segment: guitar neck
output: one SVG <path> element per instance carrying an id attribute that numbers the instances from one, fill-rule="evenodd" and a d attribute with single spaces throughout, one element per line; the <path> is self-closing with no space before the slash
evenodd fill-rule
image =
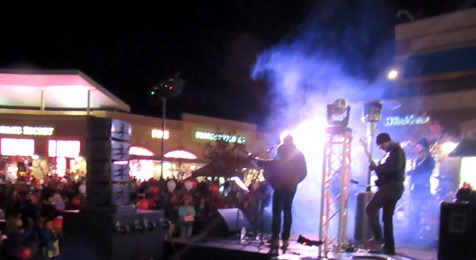
<path id="1" fill-rule="evenodd" d="M 372 163 L 372 160 L 370 152 L 368 151 L 367 144 L 363 139 L 360 139 L 360 142 L 364 149 L 364 151 L 370 163 L 371 161 Z"/>

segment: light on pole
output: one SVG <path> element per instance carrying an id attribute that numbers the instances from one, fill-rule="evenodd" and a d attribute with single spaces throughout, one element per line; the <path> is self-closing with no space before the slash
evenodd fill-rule
<path id="1" fill-rule="evenodd" d="M 155 106 L 160 102 L 162 106 L 162 124 L 161 157 L 161 175 L 160 179 L 163 180 L 164 178 L 164 166 L 165 138 L 166 124 L 165 126 L 166 116 L 166 102 L 168 98 L 173 98 L 178 97 L 181 93 L 185 81 L 179 77 L 181 72 L 177 72 L 174 77 L 164 80 L 160 83 L 158 85 L 154 85 L 149 91 L 149 104 Z"/>

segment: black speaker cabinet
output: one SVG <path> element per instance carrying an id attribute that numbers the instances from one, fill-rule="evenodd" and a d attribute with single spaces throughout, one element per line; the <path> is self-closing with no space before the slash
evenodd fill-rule
<path id="1" fill-rule="evenodd" d="M 86 192 L 87 196 L 86 203 L 81 209 L 87 211 L 103 211 L 107 210 L 113 213 L 123 212 L 128 213 L 133 213 L 134 209 L 130 199 L 129 152 L 132 129 L 129 123 L 117 119 L 107 118 L 88 117 L 87 124 L 87 159 L 88 171 L 86 179 Z"/>
<path id="2" fill-rule="evenodd" d="M 226 237 L 231 235 L 236 234 L 244 227 L 248 230 L 252 230 L 252 226 L 244 214 L 240 209 L 236 208 L 226 208 L 224 209 L 218 209 L 218 212 L 211 218 L 212 220 L 210 224 L 208 234 L 212 236 L 221 237 Z"/>
<path id="3" fill-rule="evenodd" d="M 361 192 L 356 195 L 357 199 L 357 203 L 356 208 L 354 238 L 355 240 L 360 242 L 368 240 L 372 235 L 368 221 L 368 218 L 366 213 L 365 208 L 367 204 L 373 196 L 373 192 Z"/>
<path id="4" fill-rule="evenodd" d="M 130 197 L 130 185 L 127 183 L 91 183 L 93 182 L 87 184 L 87 196 L 86 198 L 88 206 L 125 206 L 131 204 Z"/>
<path id="5" fill-rule="evenodd" d="M 465 203 L 456 203 L 445 202 L 441 203 L 440 223 L 438 252 L 438 260 L 450 260 L 459 259 L 463 260 L 476 259 L 476 205 L 473 205 Z"/>
<path id="6" fill-rule="evenodd" d="M 109 161 L 92 161 L 88 163 L 88 170 L 95 174 L 88 175 L 88 181 L 96 183 L 101 182 L 129 182 L 130 178 L 129 174 L 130 168 L 128 164 L 112 163 Z"/>
<path id="7" fill-rule="evenodd" d="M 141 260 L 159 260 L 163 259 L 163 242 L 164 232 L 161 224 L 163 220 L 163 211 L 139 211 L 136 213 L 128 213 L 112 214 L 108 212 L 94 212 L 94 214 L 88 212 L 84 213 L 80 212 L 66 212 L 63 216 L 62 258 L 70 260 L 82 259 L 95 260 L 128 260 L 132 259 Z"/>
<path id="8" fill-rule="evenodd" d="M 88 138 L 95 139 L 107 139 L 111 138 L 115 140 L 125 141 L 129 142 L 130 140 L 132 131 L 131 126 L 128 122 L 125 122 L 117 119 L 107 118 L 102 118 L 90 116 L 87 120 L 88 120 L 87 124 Z"/>

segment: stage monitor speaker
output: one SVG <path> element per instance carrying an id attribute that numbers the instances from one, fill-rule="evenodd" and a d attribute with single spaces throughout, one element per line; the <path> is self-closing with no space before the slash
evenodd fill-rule
<path id="1" fill-rule="evenodd" d="M 373 192 L 361 192 L 356 195 L 357 199 L 357 205 L 355 225 L 354 236 L 354 240 L 361 242 L 368 240 L 372 236 L 366 213 L 365 208 L 367 204 L 373 196 Z"/>
<path id="2" fill-rule="evenodd" d="M 212 236 L 226 237 L 231 235 L 236 234 L 244 227 L 248 230 L 252 230 L 252 226 L 242 211 L 238 208 L 227 208 L 223 209 L 218 209 L 218 213 L 213 216 L 210 228 L 208 235 Z"/>
<path id="3" fill-rule="evenodd" d="M 440 215 L 440 222 L 438 252 L 438 259 L 441 260 L 466 259 L 476 259 L 476 249 L 474 246 L 476 243 L 476 205 L 473 205 L 465 203 L 442 202 L 440 208 L 441 208 Z"/>

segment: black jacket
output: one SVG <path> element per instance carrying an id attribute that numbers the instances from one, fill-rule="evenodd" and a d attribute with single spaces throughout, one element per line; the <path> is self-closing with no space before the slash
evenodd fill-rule
<path id="1" fill-rule="evenodd" d="M 258 165 L 262 166 L 265 170 L 264 175 L 265 178 L 275 191 L 290 191 L 295 192 L 299 183 L 302 182 L 307 175 L 307 169 L 305 157 L 297 148 L 294 144 L 290 143 L 291 144 L 281 144 L 277 149 L 277 154 L 273 160 L 265 161 L 258 161 Z"/>
<path id="2" fill-rule="evenodd" d="M 429 153 L 425 154 L 426 155 L 416 159 L 415 164 L 416 162 L 415 168 L 407 173 L 407 175 L 412 177 L 411 178 L 412 189 L 421 189 L 425 190 L 430 188 L 430 180 L 433 170 L 435 167 L 435 161 L 431 155 Z"/>
<path id="3" fill-rule="evenodd" d="M 386 154 L 376 167 L 375 170 L 378 180 L 376 183 L 377 187 L 390 182 L 399 182 L 403 183 L 405 178 L 405 172 L 406 158 L 405 153 L 398 143 L 392 142 L 390 145 Z"/>

